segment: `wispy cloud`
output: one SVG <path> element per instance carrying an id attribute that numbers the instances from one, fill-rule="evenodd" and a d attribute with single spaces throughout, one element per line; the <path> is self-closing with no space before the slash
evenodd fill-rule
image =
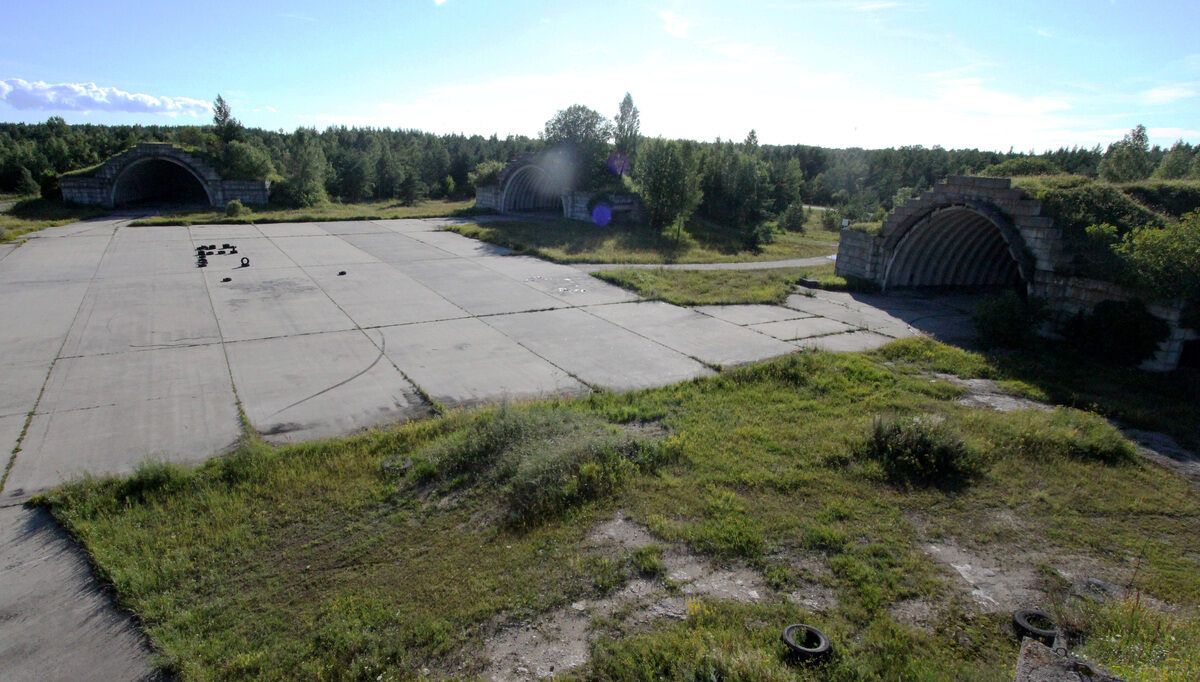
<path id="1" fill-rule="evenodd" d="M 690 30 L 692 25 L 690 21 L 675 11 L 667 10 L 659 11 L 659 16 L 663 23 L 664 30 L 670 35 L 676 38 L 685 38 Z"/>
<path id="2" fill-rule="evenodd" d="M 294 13 L 285 13 L 279 16 L 290 19 L 307 23 L 318 23 L 317 19 L 311 16 Z"/>
<path id="3" fill-rule="evenodd" d="M 444 5 L 447 0 L 434 0 L 434 4 L 438 6 Z"/>
<path id="4" fill-rule="evenodd" d="M 1161 105 L 1170 104 L 1180 100 L 1197 96 L 1197 89 L 1191 84 L 1169 84 L 1151 88 L 1140 93 L 1139 98 L 1144 105 Z"/>
<path id="5" fill-rule="evenodd" d="M 52 84 L 40 81 L 29 82 L 19 78 L 0 81 L 0 99 L 16 109 L 54 111 L 151 113 L 172 116 L 186 115 L 191 116 L 207 115 L 210 111 L 210 104 L 202 100 L 186 97 L 172 97 L 128 92 L 115 87 L 101 87 L 94 83 L 62 83 Z"/>
<path id="6" fill-rule="evenodd" d="M 1033 34 L 1043 38 L 1049 39 L 1053 39 L 1057 36 L 1051 31 L 1043 27 L 1038 27 L 1030 27 L 1030 30 Z"/>
<path id="7" fill-rule="evenodd" d="M 875 12 L 904 7 L 906 3 L 887 0 L 877 0 L 875 1 L 858 2 L 851 5 L 851 10 L 857 12 Z"/>

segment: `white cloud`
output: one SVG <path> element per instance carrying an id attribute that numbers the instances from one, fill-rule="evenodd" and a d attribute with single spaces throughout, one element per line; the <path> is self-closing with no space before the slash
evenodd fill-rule
<path id="1" fill-rule="evenodd" d="M 172 116 L 186 115 L 190 116 L 207 115 L 210 110 L 209 102 L 187 97 L 169 97 L 127 92 L 115 87 L 101 87 L 93 83 L 63 83 L 51 84 L 40 81 L 29 82 L 19 78 L 0 81 L 0 99 L 16 109 L 54 111 L 154 113 Z"/>
<path id="2" fill-rule="evenodd" d="M 860 2 L 855 4 L 850 8 L 856 12 L 873 12 L 903 7 L 905 3 L 885 0 L 880 1 Z"/>
<path id="3" fill-rule="evenodd" d="M 659 16 L 663 23 L 664 30 L 670 35 L 676 38 L 686 38 L 691 28 L 691 22 L 675 11 L 667 10 L 659 11 Z"/>
<path id="4" fill-rule="evenodd" d="M 1040 37 L 1048 39 L 1052 39 L 1056 37 L 1054 33 L 1048 29 L 1041 27 L 1031 27 L 1030 30 L 1036 35 Z"/>
<path id="5" fill-rule="evenodd" d="M 1193 86 L 1185 84 L 1171 84 L 1152 88 L 1140 93 L 1140 100 L 1146 105 L 1159 105 L 1170 104 L 1183 99 L 1187 99 L 1196 96 L 1197 92 Z"/>
<path id="6" fill-rule="evenodd" d="M 438 6 L 445 4 L 446 0 L 434 0 L 434 4 Z"/>

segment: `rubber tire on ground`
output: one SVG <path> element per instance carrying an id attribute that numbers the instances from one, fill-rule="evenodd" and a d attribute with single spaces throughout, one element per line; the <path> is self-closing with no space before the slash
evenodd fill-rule
<path id="1" fill-rule="evenodd" d="M 1029 637 L 1051 647 L 1057 635 L 1057 628 L 1053 625 L 1054 621 L 1048 614 L 1035 610 L 1019 610 L 1013 613 L 1013 626 L 1019 637 Z M 1051 628 L 1041 628 L 1032 624 L 1031 619 L 1041 619 L 1051 623 Z"/>
<path id="2" fill-rule="evenodd" d="M 817 628 L 804 624 L 793 624 L 784 629 L 781 638 L 792 656 L 801 661 L 813 661 L 825 658 L 832 652 L 832 647 L 828 638 Z M 813 637 L 817 640 L 815 646 L 808 646 L 804 645 Z M 796 640 L 796 634 L 801 634 L 800 641 Z"/>

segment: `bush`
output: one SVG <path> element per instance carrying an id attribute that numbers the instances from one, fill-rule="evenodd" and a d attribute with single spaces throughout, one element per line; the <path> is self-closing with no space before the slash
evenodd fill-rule
<path id="1" fill-rule="evenodd" d="M 702 197 L 695 158 L 679 142 L 650 137 L 641 144 L 635 170 L 640 195 L 645 205 L 650 226 L 663 231 L 673 225 L 681 225 L 697 207 Z"/>
<path id="2" fill-rule="evenodd" d="M 800 233 L 805 232 L 807 214 L 801 201 L 796 201 L 789 205 L 779 217 L 778 224 L 779 228 L 789 232 Z"/>
<path id="3" fill-rule="evenodd" d="M 225 215 L 228 217 L 239 217 L 251 213 L 251 209 L 246 206 L 238 199 L 232 199 L 225 205 Z"/>
<path id="4" fill-rule="evenodd" d="M 15 188 L 17 194 L 22 195 L 37 195 L 40 191 L 40 186 L 34 179 L 28 168 L 21 166 L 19 169 L 17 182 Z"/>
<path id="5" fill-rule="evenodd" d="M 62 200 L 62 191 L 58 174 L 51 170 L 47 170 L 42 173 L 39 181 L 41 197 L 48 201 L 56 202 Z"/>
<path id="6" fill-rule="evenodd" d="M 1181 300 L 1193 306 L 1200 301 L 1200 210 L 1187 215 L 1181 220 L 1161 228 L 1140 228 L 1127 235 L 1115 249 L 1117 255 L 1122 259 L 1128 282 L 1139 292 L 1154 300 Z"/>
<path id="7" fill-rule="evenodd" d="M 840 227 L 841 219 L 841 215 L 839 211 L 830 209 L 822 210 L 820 221 L 823 228 L 830 231 L 838 230 Z"/>
<path id="8" fill-rule="evenodd" d="M 265 149 L 237 140 L 233 140 L 226 145 L 221 161 L 222 176 L 226 179 L 255 180 L 263 180 L 272 179 L 277 175 L 269 154 Z"/>
<path id="9" fill-rule="evenodd" d="M 494 186 L 499 184 L 500 175 L 506 165 L 497 160 L 489 160 L 478 164 L 474 170 L 468 173 L 468 179 L 472 186 L 476 188 L 487 186 Z"/>
<path id="10" fill-rule="evenodd" d="M 1145 181 L 1120 186 L 1124 192 L 1146 206 L 1173 217 L 1179 217 L 1191 212 L 1200 210 L 1200 182 L 1192 181 Z"/>
<path id="11" fill-rule="evenodd" d="M 879 463 L 888 479 L 895 483 L 952 487 L 980 474 L 982 470 L 982 462 L 944 422 L 932 415 L 902 419 L 875 418 L 869 436 L 855 447 L 854 453 L 857 457 Z"/>
<path id="12" fill-rule="evenodd" d="M 635 436 L 592 415 L 557 407 L 512 408 L 506 406 L 473 422 L 471 426 L 433 444 L 414 456 L 414 468 L 418 481 L 443 481 L 451 486 L 482 481 L 496 486 L 507 505 L 509 522 L 522 525 L 552 516 L 584 501 L 608 496 L 619 490 L 635 471 L 657 467 L 663 450 L 655 444 Z"/>
<path id="13" fill-rule="evenodd" d="M 1095 306 L 1092 312 L 1087 314 L 1079 313 L 1065 323 L 1063 334 L 1069 344 L 1083 355 L 1108 363 L 1122 365 L 1135 365 L 1152 357 L 1156 352 L 1160 343 L 1167 338 L 1170 329 L 1167 323 L 1149 312 L 1140 300 L 1123 301 L 1107 300 Z"/>
<path id="14" fill-rule="evenodd" d="M 984 299 L 977 308 L 972 318 L 979 342 L 985 348 L 999 347 L 1010 348 L 1024 348 L 1036 336 L 1037 326 L 1042 319 L 1041 308 L 1037 301 L 1027 300 L 1014 291 L 1009 291 L 1002 294 Z"/>
<path id="15" fill-rule="evenodd" d="M 1038 157 L 1021 156 L 1008 159 L 983 169 L 979 175 L 994 177 L 1032 176 L 1062 174 L 1062 169 L 1052 162 L 1046 159 Z"/>

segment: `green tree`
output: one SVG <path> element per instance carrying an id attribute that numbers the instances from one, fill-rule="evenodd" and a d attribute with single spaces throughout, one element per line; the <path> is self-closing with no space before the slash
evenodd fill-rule
<path id="1" fill-rule="evenodd" d="M 269 154 L 266 150 L 255 145 L 237 140 L 233 140 L 226 146 L 223 156 L 223 162 L 222 175 L 229 179 L 261 180 L 272 179 L 275 175 L 275 170 Z"/>
<path id="2" fill-rule="evenodd" d="M 622 175 L 633 166 L 635 160 L 640 137 L 640 115 L 638 110 L 634 105 L 630 94 L 626 93 L 620 104 L 618 113 L 615 118 L 614 145 L 615 149 L 624 154 L 625 162 L 618 170 Z"/>
<path id="3" fill-rule="evenodd" d="M 1193 211 L 1177 222 L 1161 227 L 1149 226 L 1138 228 L 1125 235 L 1114 250 L 1125 263 L 1125 270 L 1133 280 L 1134 287 L 1153 300 L 1182 300 L 1194 303 L 1200 301 L 1200 211 Z"/>
<path id="4" fill-rule="evenodd" d="M 295 135 L 287 169 L 287 176 L 280 190 L 285 201 L 293 205 L 305 207 L 326 203 L 328 199 L 325 183 L 328 162 L 315 130 L 298 129 Z"/>
<path id="5" fill-rule="evenodd" d="M 559 146 L 569 151 L 576 168 L 574 182 L 564 183 L 573 188 L 594 188 L 603 176 L 608 153 L 609 142 L 613 135 L 613 126 L 603 115 L 583 105 L 573 105 L 559 112 L 545 124 L 542 137 L 549 147 Z"/>
<path id="6" fill-rule="evenodd" d="M 1110 145 L 1099 165 L 1099 174 L 1102 179 L 1111 182 L 1128 182 L 1147 178 L 1153 169 L 1146 128 L 1140 123 L 1120 141 Z"/>
<path id="7" fill-rule="evenodd" d="M 1195 154 L 1193 148 L 1179 139 L 1164 156 L 1151 176 L 1157 179 L 1181 179 L 1186 178 L 1192 168 Z"/>
<path id="8" fill-rule="evenodd" d="M 19 176 L 16 188 L 17 193 L 21 195 L 35 195 L 40 193 L 40 184 L 34 179 L 32 174 L 28 168 L 21 166 L 19 170 Z"/>
<path id="9" fill-rule="evenodd" d="M 641 197 L 647 208 L 649 223 L 656 229 L 663 230 L 673 225 L 680 226 L 695 209 L 702 198 L 695 158 L 678 142 L 654 138 L 644 140 L 639 153 L 636 168 L 636 177 Z"/>
<path id="10" fill-rule="evenodd" d="M 242 124 L 232 116 L 230 107 L 219 93 L 213 105 L 213 123 L 218 137 L 225 145 L 240 138 L 243 130 Z"/>

